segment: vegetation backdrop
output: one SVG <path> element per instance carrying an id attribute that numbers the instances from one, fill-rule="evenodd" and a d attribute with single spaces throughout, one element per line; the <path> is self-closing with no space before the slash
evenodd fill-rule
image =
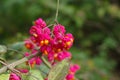
<path id="1" fill-rule="evenodd" d="M 81 67 L 76 76 L 81 80 L 119 80 L 120 72 L 120 1 L 118 0 L 60 0 L 60 4 L 58 20 L 61 23 L 66 27 L 67 31 L 72 33 L 75 37 L 74 46 L 71 50 L 71 51 L 73 55 L 73 62 L 78 63 Z M 10 45 L 19 42 L 23 41 L 24 39 L 28 37 L 29 28 L 31 27 L 33 21 L 40 17 L 44 19 L 48 24 L 53 22 L 54 20 L 56 8 L 56 0 L 0 0 L 0 44 Z M 22 56 L 15 56 L 14 53 L 8 53 L 10 54 L 5 54 L 4 57 L 9 60 L 12 59 L 12 60 L 20 58 Z"/>

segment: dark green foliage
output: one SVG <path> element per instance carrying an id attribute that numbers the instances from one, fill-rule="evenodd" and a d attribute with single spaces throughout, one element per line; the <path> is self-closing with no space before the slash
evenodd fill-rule
<path id="1" fill-rule="evenodd" d="M 105 80 L 109 80 L 109 77 L 111 73 L 111 71 L 115 70 L 120 71 L 117 67 L 119 67 L 120 61 L 120 10 L 119 5 L 120 1 L 118 0 L 60 0 L 60 5 L 59 12 L 58 21 L 66 27 L 67 31 L 73 33 L 73 34 L 75 38 L 74 44 L 75 50 L 74 49 L 70 50 L 73 52 L 73 60 L 81 65 L 81 71 L 78 72 L 78 77 L 84 80 Z M 33 21 L 39 17 L 41 17 L 49 23 L 53 23 L 55 15 L 56 7 L 56 0 L 0 0 L 0 43 L 4 44 L 11 43 L 24 40 L 28 34 L 30 26 L 32 25 L 32 21 Z M 101 73 L 104 74 L 106 75 L 101 77 Z M 86 77 L 87 74 L 88 78 L 84 79 L 84 75 Z M 116 62 L 116 66 L 115 68 L 115 64 Z"/>

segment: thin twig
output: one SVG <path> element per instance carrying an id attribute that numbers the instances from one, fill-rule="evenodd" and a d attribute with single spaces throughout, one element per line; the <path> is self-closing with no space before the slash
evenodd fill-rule
<path id="1" fill-rule="evenodd" d="M 17 70 L 13 68 L 8 66 L 8 64 L 2 61 L 0 61 L 0 63 L 1 63 L 6 66 L 7 66 L 8 69 L 17 74 L 20 75 L 20 72 Z"/>
<path id="2" fill-rule="evenodd" d="M 50 27 L 54 25 L 55 24 L 51 24 L 47 26 L 48 27 Z M 45 27 L 45 28 L 46 28 L 46 27 Z"/>
<path id="3" fill-rule="evenodd" d="M 6 72 L 8 68 L 10 70 L 14 70 L 14 69 L 16 66 L 21 64 L 27 61 L 31 58 L 36 56 L 40 54 L 38 53 L 34 54 L 33 54 L 27 57 L 25 57 L 10 64 L 8 64 L 0 69 L 0 74 Z"/>
<path id="4" fill-rule="evenodd" d="M 0 60 L 0 64 L 1 63 L 6 66 L 7 64 L 4 62 Z"/>
<path id="5" fill-rule="evenodd" d="M 57 0 L 57 6 L 56 11 L 55 22 L 56 23 L 58 24 L 58 19 L 57 21 L 58 16 L 59 6 L 59 0 Z"/>

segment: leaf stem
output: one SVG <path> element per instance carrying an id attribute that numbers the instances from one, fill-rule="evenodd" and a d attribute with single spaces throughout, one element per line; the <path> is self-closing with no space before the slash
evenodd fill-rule
<path id="1" fill-rule="evenodd" d="M 57 0 L 57 6 L 56 11 L 55 22 L 56 23 L 58 24 L 58 19 L 57 21 L 58 16 L 59 6 L 59 0 Z"/>

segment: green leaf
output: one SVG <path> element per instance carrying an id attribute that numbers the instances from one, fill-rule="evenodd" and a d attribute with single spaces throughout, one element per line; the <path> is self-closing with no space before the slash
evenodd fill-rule
<path id="1" fill-rule="evenodd" d="M 7 47 L 3 45 L 0 45 L 0 55 L 6 53 L 7 51 Z"/>
<path id="2" fill-rule="evenodd" d="M 48 74 L 50 69 L 44 64 L 41 64 L 39 68 L 39 70 L 40 70 L 43 77 L 45 78 L 49 75 L 46 74 Z"/>
<path id="3" fill-rule="evenodd" d="M 69 59 L 67 59 L 63 60 L 63 61 L 58 63 L 54 66 L 53 67 L 50 71 L 48 75 L 48 80 L 64 80 L 64 79 L 68 72 L 70 64 L 69 61 Z"/>
<path id="4" fill-rule="evenodd" d="M 8 47 L 12 48 L 10 49 L 15 49 L 16 50 L 20 49 L 24 46 L 24 42 L 17 42 L 12 45 Z"/>
<path id="5" fill-rule="evenodd" d="M 27 79 L 30 80 L 44 80 L 39 70 L 31 70 L 31 74 L 29 78 Z"/>
<path id="6" fill-rule="evenodd" d="M 0 80 L 9 80 L 9 78 L 10 74 L 1 74 L 0 76 Z"/>

